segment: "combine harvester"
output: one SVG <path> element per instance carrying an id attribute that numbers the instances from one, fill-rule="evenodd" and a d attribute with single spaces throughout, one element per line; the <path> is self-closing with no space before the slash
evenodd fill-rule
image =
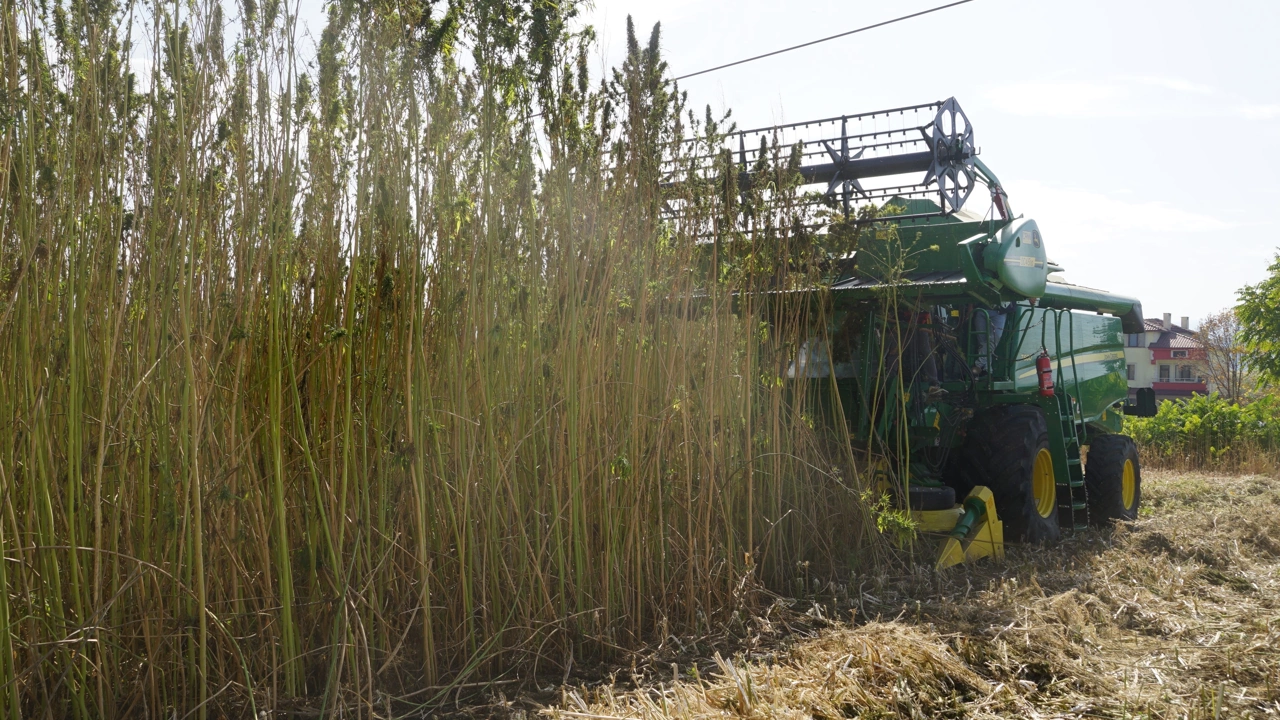
<path id="1" fill-rule="evenodd" d="M 1143 332 L 1142 309 L 1137 299 L 1049 279 L 1062 270 L 1046 257 L 1046 240 L 1035 220 L 1014 215 L 1000 181 L 977 157 L 972 128 L 956 100 L 734 133 L 729 139 L 745 201 L 761 152 L 780 158 L 799 157 L 802 182 L 827 188 L 808 197 L 849 217 L 861 206 L 874 206 L 879 217 L 865 221 L 857 250 L 832 260 L 831 281 L 811 290 L 827 326 L 803 345 L 788 374 L 811 387 L 830 417 L 843 418 L 854 448 L 871 450 L 884 489 L 906 500 L 920 532 L 942 536 L 938 568 L 991 555 L 1002 557 L 1004 539 L 1049 544 L 1065 531 L 1136 517 L 1141 497 L 1140 461 L 1134 441 L 1121 433 L 1123 414 L 1150 416 L 1156 409 L 1150 389 L 1129 401 L 1122 334 Z M 964 204 L 978 183 L 990 190 L 991 209 L 986 216 L 965 212 Z M 705 172 L 713 176 L 717 162 L 708 157 Z"/>

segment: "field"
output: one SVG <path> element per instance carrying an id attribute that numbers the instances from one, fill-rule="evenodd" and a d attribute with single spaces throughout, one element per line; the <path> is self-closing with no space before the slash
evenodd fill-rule
<path id="1" fill-rule="evenodd" d="M 796 290 L 827 281 L 828 261 L 871 239 L 902 250 L 890 269 L 899 280 L 911 250 L 891 227 L 877 232 L 801 203 L 797 152 L 762 152 L 746 191 L 724 142 L 733 122 L 691 104 L 662 60 L 660 30 L 628 33 L 626 60 L 602 79 L 588 71 L 595 36 L 575 26 L 577 2 L 331 2 L 313 57 L 301 50 L 296 11 L 280 1 L 157 3 L 0 1 L 0 609 L 0 717 L 210 717 L 270 714 L 389 716 L 441 711 L 605 717 L 636 715 L 1024 714 L 1036 710 L 1226 717 L 1275 709 L 1274 584 L 1277 495 L 1265 477 L 1150 476 L 1149 516 L 1133 528 L 1078 537 L 1052 553 L 1013 550 L 1007 564 L 925 573 L 929 548 L 902 546 L 905 511 L 871 502 L 866 471 L 886 448 L 854 448 L 843 425 L 826 428 L 786 376 L 802 345 L 833 320 Z M 1277 447 L 1271 415 L 1205 404 L 1204 423 L 1167 410 L 1144 429 L 1167 461 L 1233 463 Z"/>
<path id="2" fill-rule="evenodd" d="M 1272 477 L 1150 472 L 1145 476 L 1143 517 L 1133 525 L 1082 534 L 1049 551 L 1013 547 L 1004 565 L 986 563 L 937 574 L 930 571 L 856 578 L 847 595 L 820 595 L 802 600 L 783 599 L 719 652 L 707 646 L 697 661 L 653 658 L 634 676 L 620 671 L 616 683 L 569 690 L 544 713 L 558 718 L 865 717 L 1260 718 L 1280 715 L 1280 492 Z M 778 626 L 789 619 L 796 625 L 790 632 Z"/>

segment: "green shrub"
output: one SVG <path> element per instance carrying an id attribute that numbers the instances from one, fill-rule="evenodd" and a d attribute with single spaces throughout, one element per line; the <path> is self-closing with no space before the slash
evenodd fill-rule
<path id="1" fill-rule="evenodd" d="M 1273 456 L 1280 448 L 1280 398 L 1270 395 L 1244 405 L 1227 401 L 1215 393 L 1208 395 L 1196 395 L 1185 401 L 1164 401 L 1152 418 L 1126 418 L 1125 431 L 1137 441 L 1148 461 L 1195 467 L 1218 466 L 1237 466 L 1257 458 Z"/>

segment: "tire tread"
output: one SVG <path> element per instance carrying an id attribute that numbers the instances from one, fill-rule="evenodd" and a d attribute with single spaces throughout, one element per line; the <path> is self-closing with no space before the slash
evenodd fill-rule
<path id="1" fill-rule="evenodd" d="M 951 483 L 958 493 L 967 493 L 975 486 L 984 485 L 991 489 L 1008 538 L 1036 542 L 1054 542 L 1060 535 L 1056 511 L 1050 518 L 1030 517 L 1026 509 L 1035 505 L 1028 497 L 1031 492 L 1030 479 L 1035 457 L 1042 442 L 1047 442 L 1048 426 L 1043 412 L 1034 405 L 1011 405 L 994 408 L 975 417 L 953 468 Z"/>
<path id="2" fill-rule="evenodd" d="M 1129 436 L 1114 434 L 1101 436 L 1093 439 L 1089 448 L 1085 478 L 1091 524 L 1100 526 L 1115 520 L 1135 520 L 1141 500 L 1141 471 L 1136 445 Z M 1124 508 L 1122 481 L 1123 465 L 1126 459 L 1133 459 L 1135 466 L 1135 499 L 1133 508 Z"/>

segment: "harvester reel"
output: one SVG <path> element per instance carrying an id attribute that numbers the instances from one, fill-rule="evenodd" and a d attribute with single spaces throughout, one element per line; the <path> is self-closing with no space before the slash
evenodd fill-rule
<path id="1" fill-rule="evenodd" d="M 841 204 L 845 219 L 855 215 L 854 203 L 875 205 L 907 202 L 914 209 L 896 217 L 901 220 L 952 214 L 960 210 L 973 190 L 978 177 L 973 128 L 957 100 L 951 99 L 878 111 L 739 131 L 719 149 L 694 148 L 694 154 L 663 164 L 669 179 L 662 184 L 664 188 L 679 187 L 690 169 L 705 180 L 724 177 L 724 153 L 729 153 L 737 170 L 737 188 L 745 201 L 749 189 L 755 186 L 768 191 L 770 180 L 764 177 L 758 187 L 753 176 L 760 161 L 781 162 L 793 157 L 800 159 L 796 171 L 800 186 L 825 186 L 824 193 L 805 193 L 795 201 L 810 206 Z M 742 213 L 744 222 L 750 223 L 747 212 Z M 687 143 L 701 142 L 693 137 Z M 739 211 L 748 210 L 744 202 Z"/>
<path id="2" fill-rule="evenodd" d="M 933 155 L 932 163 L 927 172 L 923 185 L 936 180 L 944 212 L 948 214 L 958 211 L 967 200 L 975 185 L 974 158 L 976 154 L 972 127 L 966 115 L 954 98 L 950 98 L 940 105 L 930 131 L 925 133 Z"/>

